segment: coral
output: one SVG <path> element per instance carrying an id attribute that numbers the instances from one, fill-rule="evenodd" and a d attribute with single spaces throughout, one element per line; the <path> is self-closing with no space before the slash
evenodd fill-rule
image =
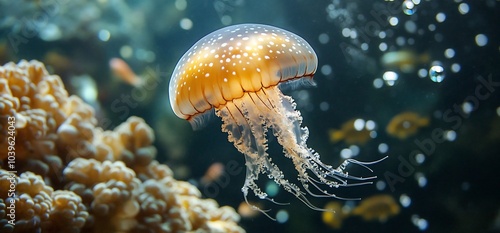
<path id="1" fill-rule="evenodd" d="M 109 231 L 113 230 L 126 231 L 135 225 L 135 218 L 139 209 L 139 204 L 135 199 L 135 195 L 134 190 L 138 189 L 140 182 L 135 176 L 135 172 L 131 169 L 126 167 L 124 163 L 120 161 L 113 162 L 109 161 L 100 162 L 93 159 L 76 158 L 64 169 L 64 177 L 71 182 L 67 185 L 68 189 L 73 191 L 82 196 L 90 195 L 85 200 L 86 205 L 90 206 L 90 212 L 94 217 L 93 221 L 86 226 L 92 228 L 91 224 L 110 227 Z"/>
<path id="2" fill-rule="evenodd" d="M 169 167 L 155 160 L 157 149 L 152 145 L 155 139 L 153 130 L 140 117 L 132 117 L 111 131 L 98 128 L 93 108 L 76 96 L 69 96 L 60 78 L 47 72 L 43 64 L 37 61 L 23 61 L 17 64 L 9 63 L 0 68 L 0 162 L 1 166 L 0 173 L 0 232 L 35 232 L 40 230 L 50 232 L 168 232 L 189 231 L 212 232 L 245 232 L 237 224 L 240 216 L 230 207 L 219 207 L 214 200 L 201 198 L 201 193 L 197 188 L 186 182 L 175 180 Z M 8 222 L 9 204 L 15 202 L 16 216 L 15 227 Z M 15 146 L 10 144 L 8 129 L 10 125 L 14 126 Z M 15 164 L 9 164 L 8 152 L 15 147 Z"/>
<path id="3" fill-rule="evenodd" d="M 51 232 L 78 232 L 85 222 L 88 216 L 86 208 L 81 202 L 81 198 L 72 192 L 59 190 L 54 192 L 52 187 L 46 185 L 41 176 L 36 175 L 31 172 L 26 172 L 18 176 L 13 173 L 0 169 L 0 184 L 1 190 L 6 190 L 2 194 L 1 199 L 4 204 L 0 206 L 3 221 L 0 222 L 0 232 L 35 232 L 40 229 L 47 230 Z M 15 220 L 15 225 L 10 224 L 9 221 Z"/>

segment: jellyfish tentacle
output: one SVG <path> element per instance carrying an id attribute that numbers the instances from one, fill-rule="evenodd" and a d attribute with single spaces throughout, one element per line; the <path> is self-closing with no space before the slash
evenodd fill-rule
<path id="1" fill-rule="evenodd" d="M 308 148 L 306 143 L 309 133 L 307 127 L 301 127 L 302 118 L 299 111 L 295 109 L 296 105 L 291 97 L 284 95 L 277 88 L 273 89 L 267 88 L 267 95 L 273 104 L 277 106 L 275 114 L 272 115 L 275 119 L 268 120 L 273 123 L 272 127 L 279 142 L 283 147 L 285 155 L 291 158 L 299 174 L 299 180 L 308 193 L 315 196 L 324 196 L 315 194 L 308 188 L 310 183 L 323 194 L 326 196 L 335 197 L 340 199 L 344 199 L 320 188 L 317 184 L 324 184 L 331 187 L 362 185 L 372 183 L 369 181 L 365 182 L 351 183 L 347 180 L 367 181 L 376 177 L 359 177 L 350 175 L 345 171 L 347 164 L 357 164 L 371 171 L 366 165 L 370 165 L 379 161 L 369 162 L 361 162 L 353 159 L 349 159 L 343 162 L 339 167 L 335 168 L 329 165 L 324 164 L 320 159 L 319 154 Z M 308 171 L 315 175 L 319 180 L 314 179 L 308 175 Z M 276 96 L 280 98 L 271 98 Z"/>
<path id="2" fill-rule="evenodd" d="M 268 177 L 273 180 L 278 184 L 284 187 L 285 190 L 297 196 L 303 196 L 304 194 L 299 187 L 285 180 L 283 172 L 273 163 L 267 151 L 266 141 L 267 143 L 266 134 L 269 124 L 267 121 L 265 116 L 270 109 L 274 109 L 270 102 L 264 101 L 268 98 L 262 98 L 254 93 L 248 93 L 248 97 L 253 101 L 247 101 L 242 103 L 245 118 L 249 125 L 253 136 L 257 142 L 263 142 L 261 143 L 257 143 L 257 155 L 261 162 L 257 163 L 262 165 L 262 173 L 267 173 Z"/>
<path id="3" fill-rule="evenodd" d="M 242 188 L 245 200 L 248 202 L 248 191 L 252 190 L 257 197 L 261 199 L 266 199 L 277 204 L 288 204 L 286 203 L 279 203 L 268 197 L 268 194 L 262 191 L 255 182 L 257 180 L 260 173 L 266 174 L 285 190 L 295 196 L 311 209 L 323 210 L 315 206 L 307 199 L 305 193 L 296 185 L 285 179 L 282 171 L 273 163 L 267 151 L 267 144 L 266 134 L 269 124 L 265 116 L 274 103 L 270 102 L 266 103 L 265 98 L 249 93 L 246 94 L 251 101 L 242 101 L 236 100 L 232 102 L 228 102 L 224 107 L 216 111 L 216 114 L 223 119 L 223 131 L 228 132 L 230 141 L 245 155 L 247 169 L 245 182 Z M 272 219 L 265 211 L 253 205 L 249 204 L 254 209 L 258 210 Z"/>
<path id="4" fill-rule="evenodd" d="M 252 190 L 255 196 L 261 199 L 266 199 L 277 204 L 281 204 L 268 197 L 267 193 L 262 190 L 256 183 L 260 174 L 267 174 L 268 178 L 272 179 L 286 191 L 292 194 L 310 208 L 316 210 L 327 211 L 314 205 L 307 199 L 306 194 L 318 197 L 332 197 L 344 200 L 359 200 L 355 198 L 348 198 L 340 197 L 318 186 L 323 185 L 330 187 L 351 186 L 369 184 L 374 177 L 359 177 L 348 174 L 345 170 L 349 164 L 356 164 L 372 171 L 368 166 L 379 161 L 369 162 L 362 162 L 352 159 L 346 160 L 336 168 L 321 161 L 318 153 L 308 147 L 306 143 L 309 133 L 307 127 L 301 127 L 302 117 L 292 98 L 282 94 L 278 87 L 274 86 L 254 92 L 247 92 L 241 98 L 230 101 L 216 110 L 216 114 L 223 119 L 222 130 L 228 133 L 228 138 L 245 157 L 246 171 L 246 179 L 242 189 L 245 199 L 248 203 L 248 191 Z M 270 128 L 281 146 L 282 145 L 285 156 L 291 159 L 298 173 L 298 179 L 305 191 L 297 185 L 287 180 L 281 170 L 275 165 L 267 152 L 267 132 Z M 260 211 L 272 219 L 265 211 L 249 204 L 253 208 Z M 359 181 L 352 183 L 348 180 Z"/>

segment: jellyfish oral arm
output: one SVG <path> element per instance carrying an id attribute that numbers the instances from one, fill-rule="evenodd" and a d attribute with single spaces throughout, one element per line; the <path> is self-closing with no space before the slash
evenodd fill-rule
<path id="1" fill-rule="evenodd" d="M 216 110 L 216 114 L 223 119 L 222 130 L 228 133 L 228 138 L 240 152 L 245 155 L 247 171 L 246 180 L 242 189 L 246 201 L 249 188 L 256 196 L 262 199 L 267 199 L 267 194 L 261 190 L 255 182 L 261 173 L 266 174 L 285 190 L 295 196 L 312 209 L 323 210 L 310 203 L 306 197 L 306 193 L 319 197 L 338 197 L 319 186 L 324 185 L 332 187 L 355 185 L 371 183 L 365 180 L 375 178 L 371 177 L 362 178 L 349 175 L 343 170 L 350 163 L 364 164 L 353 160 L 347 160 L 337 168 L 325 164 L 320 161 L 319 155 L 307 147 L 306 143 L 309 133 L 307 127 L 301 127 L 302 118 L 300 112 L 295 109 L 296 105 L 291 97 L 284 95 L 276 85 L 256 92 L 245 93 L 242 98 L 230 101 Z M 306 192 L 305 192 L 297 185 L 286 180 L 282 171 L 273 163 L 267 151 L 267 142 L 266 133 L 270 127 L 282 148 L 286 157 L 291 158 L 298 173 L 298 178 Z M 309 185 L 314 187 L 322 194 L 316 194 L 310 190 Z M 362 181 L 361 183 L 349 184 L 348 179 Z M 313 174 L 315 178 L 308 175 Z"/>

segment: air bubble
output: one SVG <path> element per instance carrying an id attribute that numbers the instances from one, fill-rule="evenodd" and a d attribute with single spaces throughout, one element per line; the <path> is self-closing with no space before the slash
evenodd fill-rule
<path id="1" fill-rule="evenodd" d="M 322 66 L 321 69 L 321 73 L 326 76 L 330 75 L 332 72 L 332 67 L 330 65 L 326 64 Z"/>
<path id="2" fill-rule="evenodd" d="M 408 195 L 404 194 L 402 194 L 399 199 L 401 205 L 406 208 L 407 206 L 408 208 L 411 204 L 411 199 Z"/>
<path id="3" fill-rule="evenodd" d="M 416 12 L 415 3 L 410 0 L 405 0 L 402 4 L 402 8 L 404 13 L 407 15 L 412 15 Z"/>
<path id="4" fill-rule="evenodd" d="M 460 64 L 456 63 L 452 64 L 451 68 L 452 72 L 456 73 L 460 71 L 461 69 L 461 68 Z"/>
<path id="5" fill-rule="evenodd" d="M 383 83 L 382 79 L 378 78 L 376 78 L 375 80 L 374 78 L 373 85 L 376 89 L 377 89 L 381 88 L 383 85 Z"/>
<path id="6" fill-rule="evenodd" d="M 469 8 L 470 9 L 468 4 L 466 3 L 461 3 L 458 8 L 459 12 L 463 15 L 467 14 L 469 12 Z"/>
<path id="7" fill-rule="evenodd" d="M 288 221 L 289 217 L 289 215 L 287 211 L 285 210 L 279 210 L 276 215 L 276 221 L 279 223 L 286 223 Z"/>
<path id="8" fill-rule="evenodd" d="M 387 152 L 389 148 L 387 144 L 383 143 L 380 143 L 378 147 L 378 151 L 382 154 L 383 154 Z"/>
<path id="9" fill-rule="evenodd" d="M 455 51 L 453 49 L 449 48 L 445 50 L 445 54 L 444 52 L 446 58 L 453 58 L 455 55 Z"/>
<path id="10" fill-rule="evenodd" d="M 477 36 L 476 34 L 475 40 L 476 44 L 481 47 L 485 46 L 488 42 L 488 37 L 483 34 L 478 34 Z"/>
<path id="11" fill-rule="evenodd" d="M 434 82 L 438 82 L 438 83 L 443 81 L 445 77 L 444 69 L 442 66 L 436 65 L 437 66 L 432 66 L 429 71 L 429 75 L 430 79 Z"/>
<path id="12" fill-rule="evenodd" d="M 399 23 L 399 19 L 396 17 L 390 17 L 389 20 L 389 24 L 393 26 L 395 26 Z"/>
<path id="13" fill-rule="evenodd" d="M 444 22 L 446 19 L 446 15 L 443 13 L 441 12 L 437 14 L 436 17 L 436 21 L 440 23 Z"/>
<path id="14" fill-rule="evenodd" d="M 389 86 L 393 86 L 398 79 L 398 74 L 392 71 L 388 71 L 383 74 L 383 79 L 386 83 Z"/>
<path id="15" fill-rule="evenodd" d="M 326 44 L 328 43 L 330 38 L 329 38 L 328 34 L 324 33 L 321 33 L 318 38 L 319 42 L 322 44 Z"/>

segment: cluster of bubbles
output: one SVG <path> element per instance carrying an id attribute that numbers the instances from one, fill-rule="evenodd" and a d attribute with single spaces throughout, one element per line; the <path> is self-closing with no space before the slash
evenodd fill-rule
<path id="1" fill-rule="evenodd" d="M 404 2 L 403 0 L 402 6 L 403 12 L 407 15 L 413 15 L 416 11 L 416 7 L 419 3 L 420 5 L 420 0 L 405 0 Z"/>

